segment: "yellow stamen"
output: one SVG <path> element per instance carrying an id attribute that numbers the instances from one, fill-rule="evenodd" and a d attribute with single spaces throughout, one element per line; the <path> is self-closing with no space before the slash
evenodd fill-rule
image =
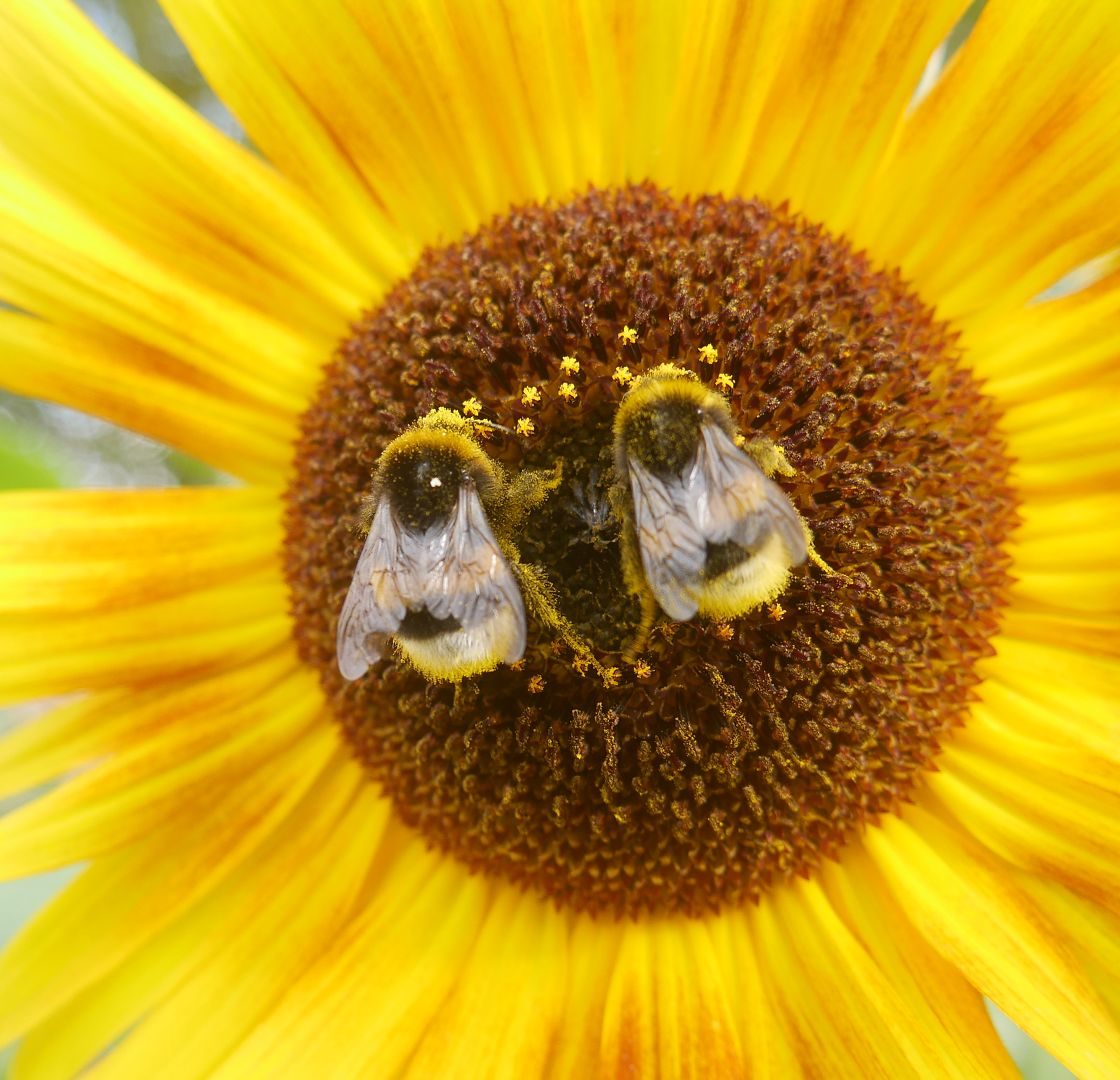
<path id="1" fill-rule="evenodd" d="M 609 667 L 602 670 L 601 674 L 604 686 L 610 688 L 618 685 L 621 673 L 617 667 Z"/>
<path id="2" fill-rule="evenodd" d="M 612 379 L 617 382 L 622 386 L 626 385 L 634 379 L 632 374 L 627 366 L 617 366 L 612 374 Z"/>
<path id="3" fill-rule="evenodd" d="M 561 358 L 560 368 L 561 372 L 568 375 L 574 375 L 580 373 L 580 363 L 576 358 L 569 356 L 565 356 Z"/>
<path id="4" fill-rule="evenodd" d="M 720 373 L 715 380 L 715 385 L 722 390 L 729 391 L 734 388 L 734 380 L 728 373 Z"/>
<path id="5" fill-rule="evenodd" d="M 476 398 L 472 396 L 462 403 L 462 410 L 464 414 L 470 417 L 476 417 L 480 415 L 482 407 L 480 401 Z"/>
<path id="6" fill-rule="evenodd" d="M 517 434 L 527 437 L 532 435 L 535 431 L 535 423 L 530 419 L 526 418 L 522 418 L 517 421 L 516 428 Z"/>
<path id="7" fill-rule="evenodd" d="M 769 616 L 772 620 L 777 621 L 781 619 L 785 616 L 786 612 L 780 603 L 774 603 L 768 609 Z"/>
<path id="8" fill-rule="evenodd" d="M 636 342 L 637 338 L 637 331 L 627 325 L 617 334 L 619 340 L 626 344 L 632 344 Z"/>
<path id="9" fill-rule="evenodd" d="M 699 347 L 700 359 L 707 364 L 715 364 L 718 359 L 718 350 L 713 344 L 709 343 Z"/>
<path id="10" fill-rule="evenodd" d="M 540 402 L 541 398 L 541 394 L 538 388 L 534 386 L 527 386 L 523 388 L 521 395 L 521 403 L 526 406 L 533 406 Z"/>
<path id="11" fill-rule="evenodd" d="M 545 685 L 545 681 L 541 675 L 537 674 L 532 676 L 528 683 L 527 688 L 528 692 L 532 694 L 537 694 L 543 692 Z"/>
<path id="12" fill-rule="evenodd" d="M 571 403 L 574 403 L 578 396 L 575 386 L 569 382 L 565 382 L 560 385 L 558 392 L 559 396 Z"/>
<path id="13" fill-rule="evenodd" d="M 634 675 L 639 679 L 648 678 L 652 673 L 653 669 L 647 662 L 640 660 L 633 664 Z"/>

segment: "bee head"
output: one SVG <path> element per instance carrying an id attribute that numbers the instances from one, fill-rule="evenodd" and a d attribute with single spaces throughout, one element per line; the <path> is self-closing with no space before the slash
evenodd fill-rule
<path id="1" fill-rule="evenodd" d="M 456 506 L 460 489 L 464 483 L 472 483 L 484 496 L 493 485 L 495 468 L 471 436 L 469 421 L 450 410 L 440 408 L 393 440 L 383 452 L 378 464 L 378 486 L 387 496 L 398 520 L 408 529 L 421 532 L 446 523 Z"/>
<path id="2" fill-rule="evenodd" d="M 664 363 L 638 379 L 624 397 L 617 412 L 614 429 L 617 447 L 656 476 L 666 477 L 679 475 L 694 458 L 704 424 L 713 422 L 730 433 L 734 433 L 734 425 L 727 405 L 719 395 L 702 384 L 692 372 Z M 625 460 L 616 463 L 620 475 L 625 475 Z"/>

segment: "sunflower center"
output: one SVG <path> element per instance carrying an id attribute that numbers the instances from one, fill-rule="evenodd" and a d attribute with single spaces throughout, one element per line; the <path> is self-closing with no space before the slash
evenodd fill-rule
<path id="1" fill-rule="evenodd" d="M 345 739 L 409 825 L 471 867 L 519 882 L 571 907 L 614 914 L 650 910 L 701 913 L 757 896 L 776 880 L 812 869 L 864 825 L 905 801 L 951 728 L 962 720 L 1008 579 L 1002 546 L 1015 516 L 995 408 L 956 355 L 954 334 L 899 280 L 817 226 L 761 203 L 710 197 L 681 201 L 644 186 L 586 195 L 566 205 L 517 209 L 460 243 L 426 252 L 416 269 L 343 342 L 306 417 L 288 500 L 286 567 L 302 656 L 317 668 Z M 432 683 L 392 651 L 354 683 L 341 678 L 335 652 L 336 622 L 363 544 L 364 509 L 381 452 L 405 427 L 441 405 L 478 418 L 480 446 L 506 477 L 551 476 L 512 536 L 517 558 L 565 621 L 565 634 L 530 613 L 522 660 L 458 683 Z M 741 439 L 780 447 L 793 473 L 774 478 L 806 523 L 824 563 L 796 566 L 780 599 L 731 619 L 649 620 L 625 572 L 613 424 L 621 399 L 638 375 L 666 362 L 691 372 L 726 401 Z M 704 575 L 715 578 L 750 554 L 729 540 L 705 551 Z M 678 448 L 650 428 L 650 460 L 668 473 L 682 465 Z M 417 633 L 447 630 L 431 615 Z"/>

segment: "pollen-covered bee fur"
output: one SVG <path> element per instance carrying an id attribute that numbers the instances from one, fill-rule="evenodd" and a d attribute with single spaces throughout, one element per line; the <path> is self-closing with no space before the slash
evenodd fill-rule
<path id="1" fill-rule="evenodd" d="M 664 363 L 633 381 L 618 407 L 613 428 L 617 479 L 612 499 L 623 524 L 623 558 L 626 583 L 643 601 L 646 630 L 652 624 L 658 607 L 673 620 L 684 621 L 700 615 L 722 620 L 737 617 L 776 600 L 788 587 L 791 570 L 805 562 L 812 549 L 812 534 L 772 475 L 793 473 L 780 448 L 761 437 L 741 446 L 727 401 L 688 370 Z"/>
<path id="2" fill-rule="evenodd" d="M 473 435 L 477 422 L 442 407 L 432 411 L 390 442 L 379 457 L 364 515 L 368 533 L 339 618 L 336 643 L 339 670 L 349 681 L 359 678 L 394 645 L 396 653 L 432 681 L 456 681 L 519 660 L 526 646 L 526 615 L 515 567 L 516 551 L 495 533 L 493 522 L 504 515 L 509 485 L 503 470 L 484 453 Z"/>

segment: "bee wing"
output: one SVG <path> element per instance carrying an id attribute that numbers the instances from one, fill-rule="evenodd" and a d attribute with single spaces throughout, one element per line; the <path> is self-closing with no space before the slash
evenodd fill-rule
<path id="1" fill-rule="evenodd" d="M 643 567 L 647 581 L 661 607 L 671 618 L 682 621 L 693 617 L 699 609 L 690 588 L 701 576 L 706 558 L 706 540 L 695 520 L 691 503 L 696 495 L 677 477 L 663 478 L 652 473 L 631 457 L 628 466 L 634 509 L 634 523 Z"/>
<path id="2" fill-rule="evenodd" d="M 523 654 L 526 641 L 526 618 L 520 588 L 490 526 L 474 485 L 465 484 L 460 489 L 456 510 L 446 529 L 446 542 L 432 562 L 424 598 L 429 611 L 437 618 L 453 617 L 466 632 L 484 625 L 503 607 L 510 609 L 514 619 L 514 634 L 502 659 L 506 662 L 515 662 Z"/>
<path id="3" fill-rule="evenodd" d="M 415 555 L 405 551 L 401 541 L 403 535 L 386 499 L 382 499 L 375 513 L 340 614 L 336 639 L 336 649 L 340 672 L 348 680 L 358 679 L 382 656 L 387 638 L 397 630 L 407 611 L 406 600 L 411 590 L 409 583 L 424 568 L 414 566 Z"/>
<path id="4" fill-rule="evenodd" d="M 754 548 L 773 532 L 777 534 L 786 550 L 791 565 L 799 565 L 807 556 L 807 541 L 802 523 L 785 492 L 764 474 L 756 462 L 740 448 L 724 430 L 714 423 L 706 423 L 701 430 L 701 438 L 694 461 L 685 474 L 684 487 L 691 497 L 689 501 L 697 528 L 708 542 L 715 544 L 731 541 L 745 548 Z"/>

